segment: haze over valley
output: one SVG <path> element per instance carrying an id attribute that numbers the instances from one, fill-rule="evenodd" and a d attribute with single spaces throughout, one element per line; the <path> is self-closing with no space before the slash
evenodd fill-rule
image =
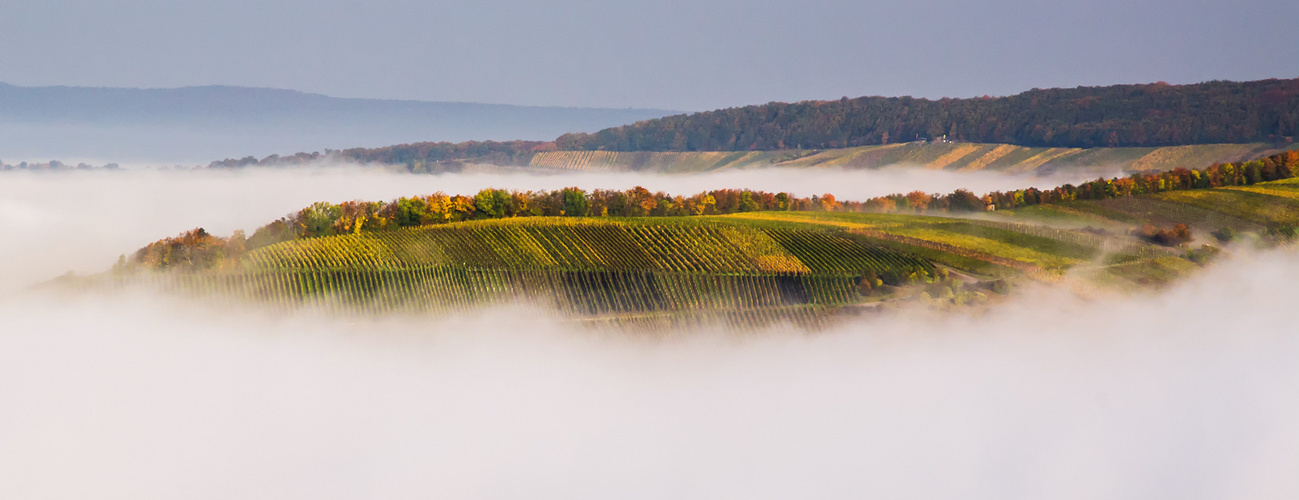
<path id="1" fill-rule="evenodd" d="M 12 163 L 57 160 L 74 164 L 81 161 L 162 166 L 204 165 L 215 159 L 361 147 L 373 147 L 420 141 L 547 140 L 570 131 L 592 131 L 673 113 L 665 110 L 550 107 L 404 100 L 347 99 L 287 90 L 225 86 L 212 86 L 159 89 L 68 87 L 21 87 L 0 83 L 0 158 Z"/>
<path id="2" fill-rule="evenodd" d="M 1299 294 L 1299 149 L 1299 3 L 1288 1 L 896 2 L 490 0 L 477 2 L 231 0 L 222 2 L 15 0 L 4 5 L 0 82 L 0 498 L 552 498 L 1299 499 L 1299 336 L 1292 303 Z"/>
<path id="3" fill-rule="evenodd" d="M 19 497 L 313 496 L 321 498 L 532 495 L 574 497 L 744 496 L 753 497 L 899 495 L 976 498 L 1156 495 L 1283 498 L 1299 493 L 1293 450 L 1299 443 L 1299 373 L 1287 305 L 1299 280 L 1293 252 L 1234 250 L 1236 257 L 1160 292 L 1084 297 L 1040 284 L 984 312 L 968 316 L 919 308 L 857 318 L 811 334 L 783 325 L 737 333 L 719 328 L 672 329 L 653 337 L 580 327 L 526 305 L 492 307 L 444 317 L 406 316 L 349 317 L 308 308 L 285 314 L 129 289 L 107 295 L 54 293 L 15 286 L 65 272 L 95 273 L 143 241 L 202 222 L 216 233 L 249 228 L 310 201 L 386 197 L 435 189 L 471 194 L 486 186 L 538 189 L 572 185 L 619 187 L 640 184 L 681 193 L 739 184 L 760 188 L 795 187 L 799 194 L 850 182 L 861 198 L 913 187 L 944 189 L 956 182 L 989 189 L 1015 188 L 1024 179 L 922 171 L 823 173 L 812 180 L 778 170 L 687 178 L 620 174 L 526 177 L 491 175 L 423 176 L 339 169 L 319 171 L 8 173 L 0 197 L 0 229 L 21 241 L 4 247 L 0 316 L 0 398 L 9 403 L 0 414 L 0 491 Z M 40 199 L 74 197 L 79 203 L 47 207 Z"/>

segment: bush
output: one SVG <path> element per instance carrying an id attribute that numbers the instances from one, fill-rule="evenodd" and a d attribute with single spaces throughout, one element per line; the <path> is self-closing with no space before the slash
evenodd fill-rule
<path id="1" fill-rule="evenodd" d="M 1159 245 L 1172 247 L 1182 245 L 1190 242 L 1193 238 L 1192 234 L 1188 227 L 1184 224 L 1177 224 L 1170 229 L 1160 228 L 1150 224 L 1146 224 L 1140 229 L 1134 229 L 1129 233 L 1145 240 Z"/>

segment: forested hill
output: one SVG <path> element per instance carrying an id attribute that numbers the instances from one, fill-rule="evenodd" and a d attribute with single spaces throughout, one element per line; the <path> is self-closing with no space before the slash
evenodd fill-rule
<path id="1" fill-rule="evenodd" d="M 1299 125 L 1299 79 L 1272 79 L 1249 82 L 1216 81 L 1190 85 L 1153 84 L 1030 90 L 1010 97 L 930 100 L 907 97 L 876 97 L 757 105 L 659 118 L 595 132 L 566 134 L 556 141 L 560 150 L 655 151 L 724 151 L 838 148 L 893 143 L 946 137 L 951 140 L 1039 147 L 1078 147 L 1163 146 L 1217 143 L 1273 142 L 1292 140 Z"/>

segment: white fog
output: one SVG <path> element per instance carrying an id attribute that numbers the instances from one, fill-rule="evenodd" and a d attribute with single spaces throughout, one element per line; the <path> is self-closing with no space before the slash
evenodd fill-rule
<path id="1" fill-rule="evenodd" d="M 439 191 L 469 193 L 482 188 L 645 187 L 679 193 L 734 186 L 856 198 L 909 190 L 1004 189 L 1036 182 L 1032 179 L 919 172 L 740 171 L 697 177 L 601 174 L 562 176 L 408 176 L 331 169 L 321 173 L 130 172 L 0 176 L 0 284 L 0 497 L 11 498 L 1073 498 L 1296 498 L 1299 486 L 1299 339 L 1291 313 L 1299 288 L 1299 266 L 1292 253 L 1241 253 L 1159 294 L 1081 298 L 1062 291 L 1033 288 L 975 317 L 916 312 L 864 317 L 817 334 L 780 328 L 759 332 L 682 331 L 654 338 L 579 329 L 524 308 L 502 308 L 451 318 L 341 318 L 306 312 L 279 318 L 254 311 L 214 310 L 178 299 L 133 293 L 112 297 L 50 297 L 24 292 L 26 285 L 69 271 L 95 272 L 149 241 L 199 225 L 217 233 L 256 226 L 317 200 L 380 199 Z"/>

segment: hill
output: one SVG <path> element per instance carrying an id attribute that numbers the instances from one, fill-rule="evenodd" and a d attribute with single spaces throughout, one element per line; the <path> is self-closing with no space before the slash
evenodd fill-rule
<path id="1" fill-rule="evenodd" d="M 997 171 L 1017 173 L 1081 170 L 1108 174 L 1114 172 L 1162 171 L 1185 166 L 1244 161 L 1275 154 L 1285 149 L 1297 148 L 1299 144 L 1280 146 L 1262 143 L 1242 144 L 1219 144 L 1140 148 L 1034 148 L 1002 144 L 956 143 L 934 141 L 820 150 L 797 150 L 718 152 L 541 151 L 518 157 L 531 167 L 570 170 L 697 172 L 735 168 L 802 167 L 880 168 L 898 166 L 959 171 Z"/>
<path id="2" fill-rule="evenodd" d="M 1056 148 L 1147 147 L 1199 144 L 1291 141 L 1299 124 L 1299 79 L 1249 82 L 1216 81 L 1190 85 L 1147 84 L 1063 89 L 1034 89 L 1009 97 L 929 100 L 906 97 L 863 97 L 830 101 L 780 102 L 659 118 L 590 133 L 567 134 L 556 141 L 560 150 L 649 151 L 732 151 L 839 148 L 944 138 L 962 141 Z"/>
<path id="3" fill-rule="evenodd" d="M 1195 271 L 1219 252 L 1218 247 L 1160 243 L 1130 229 L 1144 223 L 1190 223 L 1198 236 L 1191 242 L 1220 244 L 1237 236 L 1223 236 L 1223 227 L 1239 227 L 1243 236 L 1269 242 L 1294 236 L 1277 225 L 1299 223 L 1299 185 L 1292 179 L 1238 187 L 1173 192 L 1111 200 L 1086 200 L 1037 205 L 977 217 L 957 213 L 929 215 L 798 210 L 746 211 L 727 215 L 635 217 L 522 217 L 381 227 L 324 235 L 306 232 L 266 240 L 261 229 L 253 238 L 219 238 L 197 230 L 147 246 L 106 274 L 81 282 L 116 286 L 142 284 L 216 301 L 248 302 L 285 310 L 320 308 L 342 312 L 445 314 L 497 303 L 534 302 L 562 316 L 583 321 L 652 327 L 683 322 L 727 323 L 742 326 L 790 321 L 814 325 L 843 313 L 917 300 L 934 306 L 951 307 L 988 302 L 1025 280 L 1068 284 L 1074 288 L 1158 286 Z M 1198 202 L 1178 197 L 1189 193 L 1207 201 Z M 310 220 L 295 220 L 293 226 L 311 227 Z M 1142 211 L 1158 204 L 1166 210 Z"/>
<path id="4" fill-rule="evenodd" d="M 537 303 L 570 318 L 632 326 L 701 321 L 750 325 L 789 320 L 812 325 L 824 319 L 823 311 L 862 303 L 874 289 L 884 291 L 937 273 L 926 261 L 834 231 L 737 224 L 717 219 L 636 219 L 610 220 L 540 217 L 463 222 L 382 232 L 293 239 L 253 250 L 226 266 L 161 274 L 126 265 L 103 279 L 113 283 L 146 283 L 174 292 L 196 294 L 215 300 L 240 300 L 287 309 L 310 307 L 365 313 L 448 313 L 491 304 L 519 301 Z"/>
<path id="5" fill-rule="evenodd" d="M 222 86 L 151 89 L 64 87 L 21 87 L 0 83 L 0 159 L 35 160 L 88 158 L 121 161 L 191 162 L 235 155 L 255 155 L 406 143 L 415 141 L 548 140 L 566 132 L 595 130 L 668 114 L 663 110 L 543 107 L 469 103 L 339 98 L 287 90 Z"/>
<path id="6" fill-rule="evenodd" d="M 785 321 L 815 325 L 841 314 L 916 300 L 943 307 L 983 303 L 1009 291 L 1016 281 L 1059 282 L 1067 272 L 1104 273 L 1103 256 L 1115 253 L 1134 256 L 1124 262 L 1143 264 L 1143 272 L 1160 265 L 1166 281 L 1199 267 L 1178 253 L 1121 233 L 1104 234 L 1032 224 L 921 215 L 787 211 L 741 213 L 723 216 L 608 218 L 574 217 L 533 217 L 470 221 L 286 240 L 240 252 L 226 241 L 198 231 L 148 247 L 107 274 L 91 280 L 115 285 L 144 284 L 174 293 L 196 295 L 210 301 L 252 303 L 283 310 L 313 308 L 361 314 L 447 314 L 498 303 L 530 302 L 569 319 L 629 326 L 722 322 L 738 326 L 767 325 Z M 198 266 L 202 252 L 217 258 Z M 170 260 L 170 272 L 157 271 Z"/>
<path id="7" fill-rule="evenodd" d="M 209 167 L 220 168 L 289 166 L 324 160 L 398 166 L 412 172 L 460 171 L 467 168 L 522 167 L 540 170 L 698 172 L 738 168 L 799 167 L 881 168 L 894 166 L 965 171 L 989 170 L 1016 173 L 1043 173 L 1077 170 L 1107 174 L 1117 171 L 1159 171 L 1185 166 L 1244 161 L 1299 147 L 1299 143 L 1279 145 L 1265 143 L 1192 145 L 1149 148 L 1033 148 L 1001 144 L 987 144 L 934 141 L 820 150 L 674 152 L 557 151 L 553 142 L 530 141 L 486 142 L 460 143 L 420 143 L 374 148 L 356 148 L 325 153 L 305 153 L 284 157 L 274 155 L 261 159 L 250 157 L 212 162 Z"/>
<path id="8" fill-rule="evenodd" d="M 105 275 L 62 281 L 90 285 L 144 284 L 213 300 L 251 302 L 283 309 L 320 308 L 356 313 L 448 313 L 490 304 L 518 301 L 538 303 L 568 319 L 654 327 L 683 321 L 748 325 L 791 321 L 813 325 L 837 315 L 912 301 L 945 308 L 985 303 L 1027 281 L 1066 285 L 1082 290 L 1142 288 L 1167 284 L 1209 263 L 1227 247 L 1289 244 L 1299 233 L 1299 152 L 1287 151 L 1263 159 L 1133 175 L 1041 190 L 1032 188 L 978 195 L 960 189 L 948 194 L 908 193 L 844 202 L 829 194 L 802 199 L 785 193 L 722 189 L 682 197 L 635 188 L 625 191 L 568 189 L 520 192 L 486 189 L 473 196 L 436 194 L 378 202 L 317 203 L 257 229 L 249 238 L 241 230 L 228 237 L 213 236 L 200 228 L 144 246 Z"/>
<path id="9" fill-rule="evenodd" d="M 1293 139 L 1299 119 L 1299 79 L 1249 82 L 1215 82 L 1177 86 L 1161 84 L 1033 90 L 1010 97 L 936 100 L 874 97 L 793 103 L 774 103 L 652 119 L 592 133 L 569 133 L 553 141 L 422 142 L 279 157 L 229 159 L 211 163 L 216 167 L 285 165 L 327 158 L 350 162 L 401 165 L 413 172 L 457 171 L 468 165 L 523 166 L 552 169 L 646 170 L 672 172 L 772 166 L 835 166 L 869 168 L 900 165 L 957 170 L 1052 171 L 1071 169 L 1145 171 L 1245 160 L 1299 147 Z"/>

